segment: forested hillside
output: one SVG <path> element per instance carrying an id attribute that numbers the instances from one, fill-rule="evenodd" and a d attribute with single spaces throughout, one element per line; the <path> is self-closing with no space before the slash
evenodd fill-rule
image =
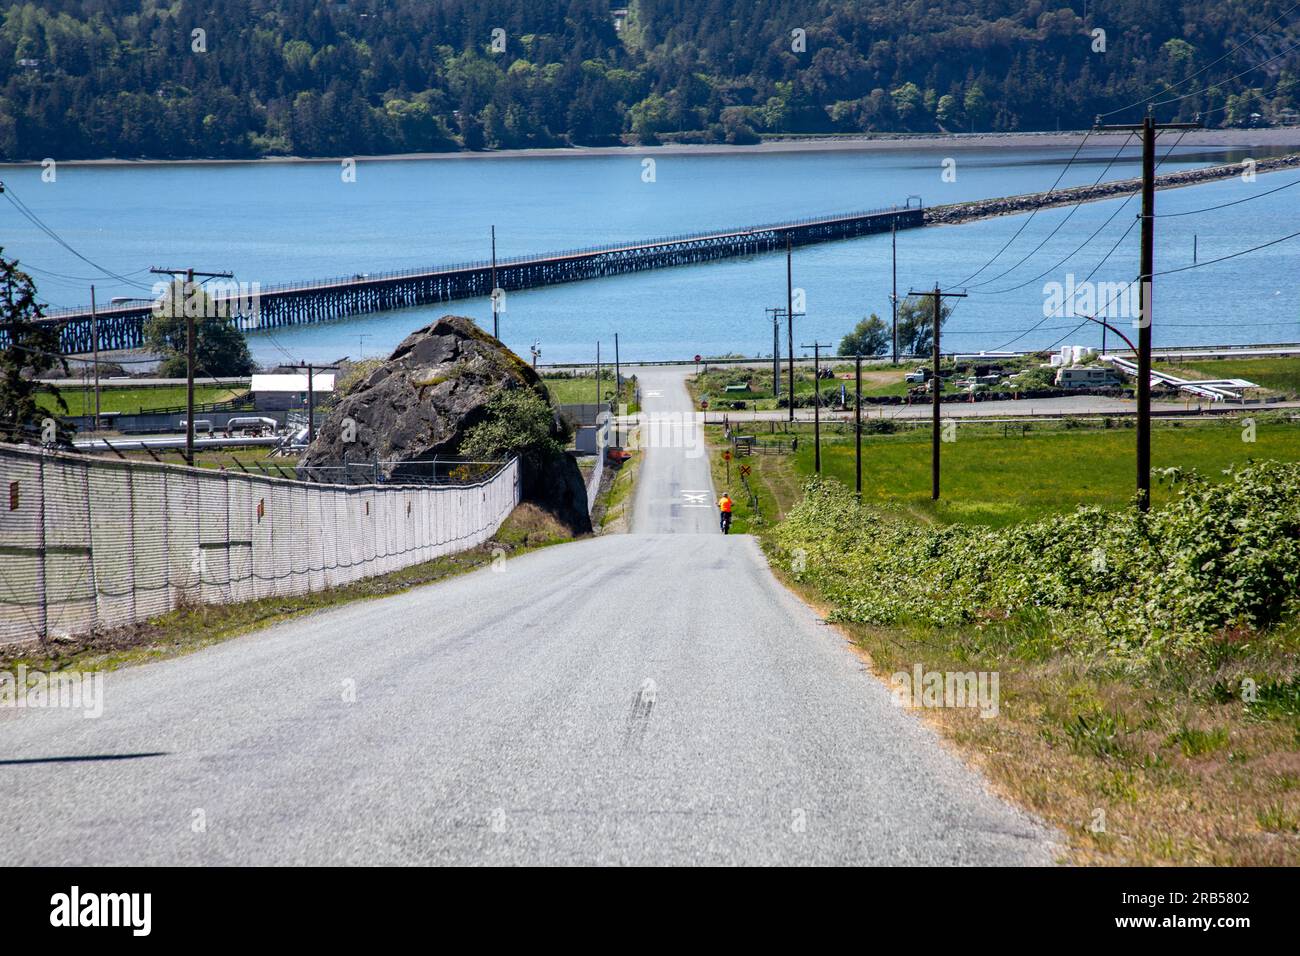
<path id="1" fill-rule="evenodd" d="M 1040 0 L 627 0 L 175 0 L 48 0 L 0 6 L 0 158 L 159 157 L 238 157 L 281 154 L 326 155 L 663 141 L 754 142 L 763 134 L 1046 129 L 1087 125 L 1097 113 L 1149 99 L 1194 94 L 1161 107 L 1161 118 L 1188 118 L 1204 110 L 1209 126 L 1292 121 L 1300 99 L 1300 26 L 1291 26 L 1290 0 L 1087 0 Z M 1105 30 L 1104 53 L 1092 31 Z"/>

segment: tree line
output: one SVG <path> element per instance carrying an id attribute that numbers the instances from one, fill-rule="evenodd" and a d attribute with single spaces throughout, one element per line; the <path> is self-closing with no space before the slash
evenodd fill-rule
<path id="1" fill-rule="evenodd" d="M 1200 112 L 1209 126 L 1291 121 L 1300 102 L 1294 29 L 1271 27 L 1287 0 L 952 0 L 941 5 L 881 0 L 493 0 L 179 0 L 166 4 L 133 0 L 44 0 L 0 7 L 0 159 L 123 157 L 157 158 L 357 155 L 401 152 L 675 141 L 747 143 L 775 134 L 1042 130 L 1085 125 L 1097 114 L 1119 106 L 1191 94 L 1162 108 L 1162 118 L 1189 119 Z"/>

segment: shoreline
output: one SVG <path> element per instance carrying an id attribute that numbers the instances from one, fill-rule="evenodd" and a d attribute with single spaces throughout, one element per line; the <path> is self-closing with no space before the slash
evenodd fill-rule
<path id="1" fill-rule="evenodd" d="M 776 137 L 753 145 L 703 144 L 669 144 L 652 146 L 549 147 L 482 151 L 460 151 L 324 157 L 274 156 L 241 159 L 231 158 L 158 159 L 144 158 L 108 158 L 60 160 L 62 166 L 114 167 L 300 164 L 337 164 L 348 158 L 360 163 L 387 162 L 589 158 L 593 157 L 734 156 L 813 153 L 904 152 L 940 149 L 1045 149 L 1075 146 L 1084 131 L 951 134 L 891 134 L 840 136 Z M 1300 148 L 1300 126 L 1252 129 L 1193 130 L 1184 135 L 1182 147 L 1225 148 Z M 1128 133 L 1102 130 L 1091 135 L 1099 143 L 1110 143 Z M 0 162 L 0 169 L 40 167 L 40 160 Z"/>

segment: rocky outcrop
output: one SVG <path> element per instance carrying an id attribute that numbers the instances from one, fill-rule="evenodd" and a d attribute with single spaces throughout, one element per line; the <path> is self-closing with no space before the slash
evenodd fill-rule
<path id="1" fill-rule="evenodd" d="M 530 366 L 467 318 L 448 315 L 406 337 L 382 365 L 335 404 L 298 466 L 305 477 L 338 481 L 344 466 L 358 467 L 381 480 L 400 480 L 406 475 L 428 475 L 428 468 L 412 464 L 455 458 L 466 432 L 488 416 L 491 399 L 503 389 L 532 388 L 546 394 L 544 385 Z M 551 513 L 578 535 L 591 530 L 582 475 L 570 455 L 561 455 L 545 461 L 524 464 L 522 496 Z M 556 418 L 553 433 L 559 438 L 565 428 Z"/>
<path id="2" fill-rule="evenodd" d="M 1140 177 L 1061 189 L 1046 193 L 1025 194 L 930 207 L 925 210 L 924 219 L 926 225 L 956 224 L 1005 215 L 1012 215 L 1048 208 L 1102 200 L 1140 192 L 1142 184 Z M 1245 167 L 1238 163 L 1185 170 L 1156 177 L 1156 188 L 1161 189 L 1193 185 L 1242 175 Z M 1258 160 L 1252 169 L 1256 174 L 1300 166 L 1300 153 Z"/>

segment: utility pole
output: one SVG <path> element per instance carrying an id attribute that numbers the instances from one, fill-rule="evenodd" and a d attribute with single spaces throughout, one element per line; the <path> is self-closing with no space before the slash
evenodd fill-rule
<path id="1" fill-rule="evenodd" d="M 788 230 L 786 234 L 787 258 L 787 307 L 786 311 L 789 354 L 788 380 L 789 384 L 788 394 L 789 420 L 792 425 L 795 419 L 794 349 L 793 340 L 793 319 L 794 315 L 792 285 L 792 239 Z"/>
<path id="2" fill-rule="evenodd" d="M 1139 510 L 1146 512 L 1150 506 L 1151 478 L 1150 472 L 1152 329 L 1152 281 L 1154 270 L 1155 143 L 1158 132 L 1165 130 L 1184 130 L 1200 128 L 1200 122 L 1157 124 L 1154 119 L 1152 106 L 1148 106 L 1148 111 L 1141 124 L 1103 126 L 1099 121 L 1094 128 L 1100 130 L 1140 131 L 1143 138 L 1141 236 L 1140 294 L 1141 312 L 1138 341 L 1136 485 Z"/>
<path id="3" fill-rule="evenodd" d="M 313 442 L 315 437 L 314 418 L 314 370 L 333 370 L 338 368 L 337 364 L 318 366 L 300 360 L 299 367 L 306 368 L 308 384 L 307 392 L 308 398 L 308 440 L 309 444 Z"/>
<path id="4" fill-rule="evenodd" d="M 601 358 L 601 344 L 598 340 L 596 344 L 596 396 L 597 400 L 596 404 L 598 408 L 601 403 L 602 396 L 601 383 L 601 375 L 602 371 Z"/>
<path id="5" fill-rule="evenodd" d="M 787 306 L 785 312 L 787 321 L 788 361 L 788 401 L 789 411 L 788 420 L 792 425 L 795 420 L 795 380 L 793 330 L 793 319 L 797 316 L 802 316 L 806 313 L 795 313 L 793 309 L 792 260 L 792 240 L 791 235 L 788 230 L 786 234 L 787 268 Z"/>
<path id="6" fill-rule="evenodd" d="M 187 389 L 186 450 L 185 454 L 187 465 L 194 466 L 194 378 L 195 356 L 195 320 L 192 309 L 187 306 L 186 299 L 190 294 L 196 275 L 208 278 L 233 278 L 233 272 L 197 272 L 192 267 L 184 269 L 155 268 L 149 270 L 153 274 L 185 275 L 185 283 L 179 305 L 186 318 Z M 171 300 L 173 312 L 177 304 L 174 288 Z"/>
<path id="7" fill-rule="evenodd" d="M 186 461 L 189 466 L 194 466 L 193 444 L 194 440 L 194 376 L 195 354 L 195 321 L 190 309 L 185 307 L 184 300 L 181 307 L 186 314 L 187 398 Z M 191 268 L 186 271 L 186 279 L 183 298 L 188 296 L 194 280 L 194 270 Z"/>
<path id="8" fill-rule="evenodd" d="M 780 379 L 780 351 L 779 318 L 778 310 L 773 308 L 773 399 L 779 399 L 781 390 Z"/>
<path id="9" fill-rule="evenodd" d="M 819 360 L 821 347 L 830 347 L 822 343 L 815 342 L 810 345 L 801 345 L 800 348 L 812 348 L 814 352 L 814 368 L 815 390 L 814 413 L 814 467 L 817 474 L 821 473 L 820 422 L 820 369 Z"/>
<path id="10" fill-rule="evenodd" d="M 364 359 L 364 339 L 371 337 L 370 334 L 358 334 L 359 346 L 359 360 Z"/>
<path id="11" fill-rule="evenodd" d="M 307 404 L 308 418 L 308 445 L 314 442 L 315 433 L 314 428 L 314 376 L 313 378 L 314 367 L 310 365 L 307 366 L 308 388 Z"/>
<path id="12" fill-rule="evenodd" d="M 619 437 L 620 438 L 617 410 L 621 402 L 621 370 L 619 354 L 619 336 L 617 331 L 614 336 L 615 342 L 615 397 L 614 401 L 615 407 L 615 439 L 614 443 L 615 447 L 620 447 Z"/>
<path id="13" fill-rule="evenodd" d="M 940 358 L 941 354 L 940 334 L 942 321 L 942 299 L 946 297 L 962 298 L 966 297 L 966 293 L 943 293 L 937 283 L 932 291 L 924 292 L 909 291 L 909 295 L 925 295 L 933 297 L 932 325 L 933 329 L 933 364 L 931 384 L 932 396 L 932 500 L 936 501 L 940 498 L 941 396 Z"/>
<path id="14" fill-rule="evenodd" d="M 94 421 L 93 430 L 98 431 L 100 424 L 101 409 L 100 394 L 99 360 L 99 341 L 98 332 L 95 285 L 90 286 L 91 298 L 91 321 L 94 371 Z"/>
<path id="15" fill-rule="evenodd" d="M 892 359 L 895 367 L 898 363 L 897 312 L 898 301 L 897 286 L 897 250 L 896 246 L 897 224 L 896 216 L 891 221 L 892 275 L 891 305 L 892 321 Z"/>
<path id="16" fill-rule="evenodd" d="M 491 226 L 491 259 L 492 263 L 491 270 L 491 295 L 493 322 L 493 331 L 494 337 L 499 339 L 499 328 L 497 282 L 496 250 L 495 239 L 495 225 Z"/>
<path id="17" fill-rule="evenodd" d="M 780 355 L 779 332 L 779 320 L 785 311 L 783 307 L 773 307 L 765 309 L 765 313 L 771 314 L 773 329 L 773 361 L 772 365 L 773 383 L 773 398 L 779 398 L 781 389 L 780 382 Z"/>
<path id="18" fill-rule="evenodd" d="M 862 492 L 862 463 L 861 459 L 862 449 L 861 397 L 862 389 L 862 355 L 858 353 L 855 357 L 855 488 L 857 497 L 860 503 Z"/>

